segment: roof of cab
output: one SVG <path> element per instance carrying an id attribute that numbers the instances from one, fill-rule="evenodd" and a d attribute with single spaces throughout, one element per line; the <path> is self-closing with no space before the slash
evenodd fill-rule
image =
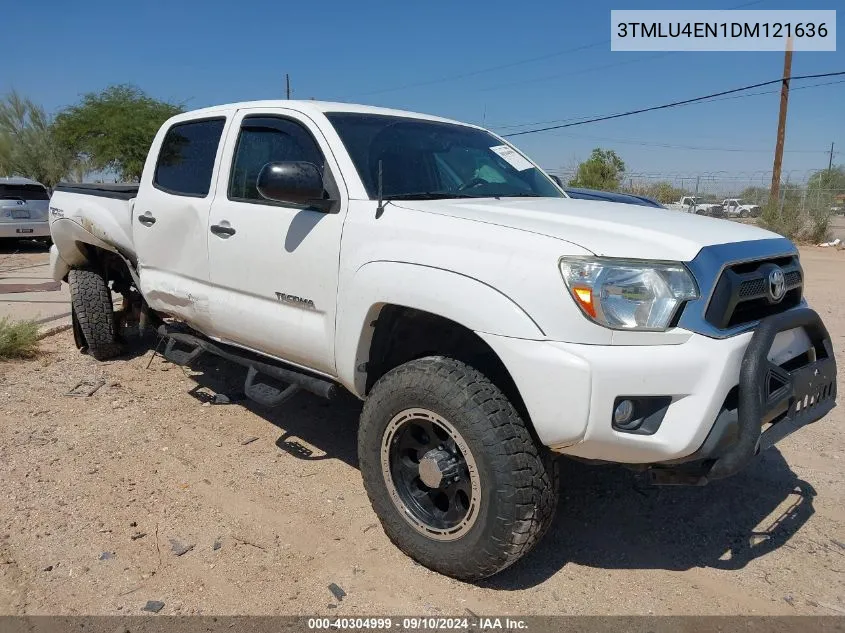
<path id="1" fill-rule="evenodd" d="M 350 113 L 375 114 L 421 119 L 476 127 L 471 124 L 436 116 L 420 113 L 365 105 L 337 102 L 328 102 L 312 100 L 259 100 L 218 105 L 182 113 L 173 117 L 173 120 L 183 120 L 206 116 L 221 115 L 243 109 L 284 108 L 307 114 Z"/>

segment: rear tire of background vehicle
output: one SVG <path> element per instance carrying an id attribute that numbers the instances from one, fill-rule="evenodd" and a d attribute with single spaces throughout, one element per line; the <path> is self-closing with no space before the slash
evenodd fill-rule
<path id="1" fill-rule="evenodd" d="M 549 451 L 536 443 L 525 423 L 503 393 L 479 371 L 457 360 L 437 356 L 411 361 L 388 372 L 373 386 L 362 411 L 358 439 L 359 464 L 365 489 L 388 537 L 403 552 L 428 568 L 459 580 L 476 581 L 500 572 L 530 551 L 543 535 L 553 519 L 558 498 L 558 465 Z"/>
<path id="2" fill-rule="evenodd" d="M 120 354 L 121 347 L 117 340 L 116 326 L 110 290 L 105 279 L 98 271 L 87 269 L 73 269 L 69 271 L 68 281 L 71 293 L 72 309 L 86 344 L 88 353 L 98 360 L 106 360 Z"/>
<path id="3" fill-rule="evenodd" d="M 740 214 L 740 218 L 745 218 L 749 217 L 749 211 L 747 210 L 741 210 L 739 216 Z"/>

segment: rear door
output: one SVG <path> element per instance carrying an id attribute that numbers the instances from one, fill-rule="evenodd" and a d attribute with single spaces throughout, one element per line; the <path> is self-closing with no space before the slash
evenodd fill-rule
<path id="1" fill-rule="evenodd" d="M 211 307 L 218 334 L 227 341 L 274 356 L 311 369 L 334 375 L 334 336 L 339 254 L 342 228 L 348 204 L 348 194 L 329 146 L 316 124 L 303 114 L 281 108 L 241 110 L 234 116 L 223 155 L 217 195 L 212 205 L 208 228 L 210 276 L 216 295 Z M 328 196 L 336 201 L 330 213 L 307 207 L 267 201 L 256 190 L 257 175 L 267 162 L 306 161 L 314 163 L 321 171 Z"/>
<path id="2" fill-rule="evenodd" d="M 158 133 L 150 152 L 158 157 L 146 165 L 133 211 L 133 237 L 137 253 L 143 294 L 153 309 L 182 319 L 201 331 L 213 334 L 209 308 L 208 215 L 215 192 L 214 187 L 227 120 L 224 115 L 207 118 L 179 121 Z"/>

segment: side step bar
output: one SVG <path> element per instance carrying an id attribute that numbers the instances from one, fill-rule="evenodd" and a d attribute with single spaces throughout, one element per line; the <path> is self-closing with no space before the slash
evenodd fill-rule
<path id="1" fill-rule="evenodd" d="M 330 400 L 339 394 L 339 386 L 328 380 L 275 364 L 270 360 L 259 360 L 252 354 L 233 347 L 215 342 L 201 336 L 173 329 L 164 324 L 157 329 L 158 334 L 167 341 L 163 355 L 169 361 L 178 365 L 185 365 L 193 361 L 203 353 L 207 352 L 248 368 L 244 391 L 247 397 L 264 406 L 271 407 L 280 405 L 301 389 Z M 258 379 L 262 374 L 289 386 L 281 389 Z M 190 349 L 177 349 L 177 344 Z"/>

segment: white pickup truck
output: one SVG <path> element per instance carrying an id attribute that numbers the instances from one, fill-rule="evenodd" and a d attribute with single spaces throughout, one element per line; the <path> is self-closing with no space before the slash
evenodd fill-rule
<path id="1" fill-rule="evenodd" d="M 703 215 L 712 215 L 714 210 L 721 209 L 720 205 L 713 203 L 706 203 L 702 197 L 688 196 L 683 196 L 679 201 L 665 205 L 668 209 Z"/>
<path id="2" fill-rule="evenodd" d="M 724 216 L 730 218 L 742 218 L 755 217 L 759 216 L 762 210 L 760 206 L 746 203 L 739 199 L 736 198 L 732 199 L 724 199 L 721 204 Z"/>
<path id="3" fill-rule="evenodd" d="M 272 100 L 219 106 L 178 115 L 165 123 L 154 139 L 139 185 L 59 185 L 51 200 L 52 274 L 71 285 L 75 342 L 98 360 L 120 354 L 119 325 L 136 315 L 141 328 L 155 328 L 166 341 L 165 357 L 181 365 L 209 352 L 248 367 L 244 393 L 265 406 L 279 405 L 301 388 L 329 398 L 343 388 L 364 401 L 358 440 L 360 471 L 374 509 L 391 541 L 421 564 L 456 578 L 477 581 L 514 563 L 534 546 L 552 521 L 558 498 L 557 454 L 623 464 L 650 474 L 655 483 L 700 484 L 733 474 L 785 434 L 822 417 L 835 405 L 836 367 L 826 327 L 803 298 L 804 275 L 793 243 L 759 228 L 653 208 L 569 199 L 536 164 L 496 135 L 477 127 L 425 115 L 345 104 Z M 124 296 L 119 313 L 113 308 L 112 293 Z"/>

